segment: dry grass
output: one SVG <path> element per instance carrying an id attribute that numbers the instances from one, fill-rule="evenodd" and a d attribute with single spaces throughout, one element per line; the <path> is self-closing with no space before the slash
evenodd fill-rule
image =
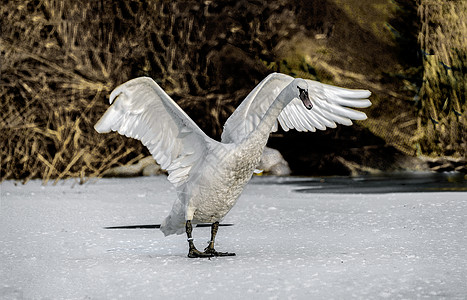
<path id="1" fill-rule="evenodd" d="M 421 153 L 437 156 L 441 155 L 466 156 L 467 146 L 467 105 L 466 101 L 467 95 L 467 1 L 444 1 L 422 0 L 419 7 L 419 14 L 422 26 L 419 36 L 419 42 L 424 52 L 424 74 L 421 92 L 421 114 L 418 120 L 419 129 L 414 139 L 418 144 Z"/>
<path id="2" fill-rule="evenodd" d="M 215 2 L 132 1 L 38 0 L 8 1 L 0 7 L 0 26 L 1 76 L 0 95 L 1 99 L 0 136 L 0 180 L 11 178 L 27 181 L 33 178 L 42 178 L 44 182 L 77 176 L 82 182 L 93 176 L 100 176 L 111 166 L 131 162 L 147 152 L 140 143 L 115 134 L 98 135 L 92 127 L 107 107 L 107 94 L 117 85 L 131 78 L 144 75 L 154 78 L 200 125 L 209 135 L 218 136 L 225 120 L 234 109 L 237 103 L 257 80 L 266 74 L 267 68 L 244 53 L 259 53 L 263 59 L 271 59 L 268 51 L 275 42 L 270 40 L 286 35 L 290 22 L 283 22 L 263 14 L 263 10 L 278 11 L 287 19 L 289 14 L 282 1 L 260 5 L 245 2 L 229 1 L 219 4 Z M 238 13 L 238 19 L 218 16 L 251 10 L 253 17 Z"/>
<path id="3" fill-rule="evenodd" d="M 41 178 L 46 182 L 75 176 L 82 182 L 93 176 L 101 176 L 109 167 L 133 162 L 148 152 L 139 142 L 114 134 L 98 135 L 92 127 L 108 106 L 107 95 L 117 85 L 132 78 L 145 75 L 154 78 L 207 133 L 215 138 L 221 135 L 222 125 L 240 101 L 260 79 L 273 70 L 291 73 L 299 76 L 358 87 L 364 86 L 382 95 L 380 100 L 374 96 L 375 104 L 387 103 L 383 91 L 389 89 L 375 78 L 397 58 L 369 32 L 347 17 L 342 19 L 342 12 L 333 1 L 249 1 L 229 0 L 225 1 L 113 0 L 90 1 L 84 0 L 9 0 L 0 7 L 0 77 L 0 180 Z M 421 17 L 428 25 L 442 13 L 444 20 L 433 22 L 441 29 L 427 26 L 420 36 L 426 52 L 433 53 L 425 59 L 426 78 L 422 96 L 423 110 L 418 122 L 418 135 L 414 138 L 424 153 L 465 153 L 465 31 L 465 9 L 446 7 L 435 11 L 427 1 L 422 1 Z M 288 44 L 298 31 L 312 38 L 319 35 L 325 38 L 314 41 L 308 51 L 317 53 L 312 57 L 279 55 L 280 45 Z M 376 123 L 373 127 L 389 140 L 398 129 L 405 141 L 414 124 L 413 113 L 398 114 L 396 130 L 392 120 Z M 391 109 L 399 111 L 405 104 L 390 104 Z M 374 110 L 374 121 L 383 119 Z M 441 62 L 450 68 L 439 68 Z"/>
<path id="4" fill-rule="evenodd" d="M 2 34 L 0 42 L 0 50 L 3 56 L 1 67 L 2 81 L 0 93 L 2 114 L 0 120 L 1 180 L 9 178 L 21 179 L 25 182 L 32 178 L 42 178 L 46 184 L 51 179 L 77 177 L 83 182 L 90 176 L 100 176 L 105 169 L 118 163 L 130 160 L 143 149 L 137 142 L 128 142 L 116 135 L 98 135 L 93 129 L 93 125 L 106 108 L 105 99 L 116 78 L 112 74 L 125 71 L 122 62 L 127 52 L 123 44 L 115 43 L 110 36 L 107 40 L 96 40 L 92 34 L 93 24 L 84 24 L 83 20 L 89 20 L 89 15 L 92 11 L 86 2 L 51 1 L 17 1 L 1 7 L 2 21 Z M 118 47 L 114 53 L 107 50 L 109 46 Z"/>

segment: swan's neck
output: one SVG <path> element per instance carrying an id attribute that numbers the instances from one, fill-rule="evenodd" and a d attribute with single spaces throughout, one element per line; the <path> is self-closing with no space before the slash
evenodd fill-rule
<path id="1" fill-rule="evenodd" d="M 255 167 L 259 164 L 263 150 L 266 145 L 270 133 L 279 115 L 285 106 L 290 102 L 293 97 L 289 97 L 290 95 L 287 91 L 287 87 L 279 94 L 263 116 L 258 125 L 238 147 L 247 153 L 244 158 L 248 158 L 252 162 L 250 166 Z M 251 176 L 252 172 L 248 174 Z M 245 161 L 243 158 L 243 164 Z"/>
<path id="2" fill-rule="evenodd" d="M 260 133 L 261 135 L 266 137 L 267 140 L 271 131 L 273 127 L 276 123 L 279 115 L 282 111 L 285 106 L 294 98 L 289 95 L 289 88 L 286 86 L 276 98 L 264 115 L 257 127 L 256 132 Z"/>

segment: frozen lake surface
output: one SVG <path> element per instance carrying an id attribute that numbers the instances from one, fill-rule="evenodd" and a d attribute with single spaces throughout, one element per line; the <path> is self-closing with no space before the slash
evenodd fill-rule
<path id="1" fill-rule="evenodd" d="M 42 186 L 40 181 L 32 181 L 23 186 L 10 180 L 0 184 L 0 299 L 283 299 L 467 299 L 467 198 L 465 178 L 441 180 L 435 176 L 399 177 L 387 181 L 381 178 L 291 178 L 257 177 L 248 185 L 238 203 L 223 221 L 235 225 L 219 228 L 216 250 L 236 252 L 237 256 L 206 259 L 187 259 L 186 235 L 164 237 L 158 229 L 106 230 L 105 226 L 160 223 L 168 213 L 176 196 L 174 189 L 164 176 L 145 178 L 117 179 L 103 179 L 81 186 L 71 180 L 52 186 Z M 198 249 L 203 249 L 209 237 L 209 228 L 196 228 L 193 232 Z"/>

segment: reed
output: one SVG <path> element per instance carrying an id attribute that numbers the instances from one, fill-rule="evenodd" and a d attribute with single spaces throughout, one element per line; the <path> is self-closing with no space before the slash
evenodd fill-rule
<path id="1" fill-rule="evenodd" d="M 155 79 L 196 121 L 210 136 L 219 137 L 223 123 L 255 82 L 266 74 L 267 69 L 244 53 L 261 53 L 262 58 L 271 58 L 272 40 L 287 34 L 291 22 L 280 22 L 263 11 L 287 13 L 286 1 L 258 4 L 246 2 L 240 5 L 234 0 L 221 3 L 192 1 L 184 2 L 141 0 L 136 1 L 116 0 L 91 1 L 79 0 L 12 0 L 0 6 L 0 48 L 2 59 L 0 66 L 1 81 L 0 90 L 0 181 L 11 178 L 27 181 L 33 178 L 42 178 L 45 183 L 63 178 L 78 177 L 82 183 L 92 176 L 101 176 L 108 167 L 132 162 L 137 158 L 148 153 L 139 142 L 122 137 L 117 134 L 98 135 L 92 127 L 108 106 L 106 97 L 116 85 L 138 76 L 149 76 Z M 250 16 L 243 16 L 244 10 L 254 13 L 254 23 Z M 232 13 L 239 15 L 236 19 L 224 17 Z"/>
<path id="2" fill-rule="evenodd" d="M 467 149 L 467 106 L 466 102 L 467 74 L 467 1 L 420 0 L 418 13 L 421 21 L 421 28 L 418 38 L 424 56 L 423 65 L 424 71 L 422 88 L 420 92 L 421 100 L 421 108 L 418 120 L 418 130 L 414 140 L 421 154 L 427 154 L 433 156 L 447 155 L 461 157 L 465 157 Z"/>
<path id="3" fill-rule="evenodd" d="M 392 89 L 369 78 L 381 71 L 371 69 L 371 75 L 346 69 L 346 58 L 360 51 L 358 46 L 349 53 L 342 47 L 333 50 L 322 45 L 328 40 L 311 41 L 307 50 L 319 52 L 314 58 L 294 57 L 291 50 L 280 56 L 279 46 L 288 44 L 298 32 L 324 37 L 337 44 L 346 44 L 347 37 L 359 28 L 350 18 L 342 21 L 333 1 L 320 0 L 309 3 L 285 0 L 269 1 L 234 1 L 104 0 L 98 1 L 76 0 L 10 0 L 0 6 L 0 77 L 0 181 L 16 178 L 25 182 L 33 178 L 41 178 L 45 183 L 73 177 L 83 182 L 92 177 L 101 176 L 109 167 L 132 163 L 149 153 L 140 143 L 116 134 L 97 134 L 92 127 L 108 107 L 107 98 L 111 90 L 119 84 L 138 76 L 150 76 L 158 82 L 207 134 L 215 138 L 219 137 L 224 123 L 238 104 L 261 79 L 273 70 L 338 84 L 348 81 L 359 87 L 363 84 L 375 92 L 375 104 L 386 102 L 381 99 Z M 419 1 L 419 15 L 424 28 L 418 37 L 424 51 L 424 82 L 421 92 L 421 108 L 418 120 L 411 110 L 397 115 L 399 119 L 384 119 L 384 113 L 376 112 L 366 124 L 390 143 L 410 152 L 412 143 L 423 154 L 465 156 L 466 146 L 465 86 L 466 81 L 466 1 Z M 343 35 L 333 31 L 330 22 L 339 22 Z M 391 109 L 403 111 L 407 106 L 391 104 Z M 329 52 L 343 54 L 336 59 L 328 57 Z M 415 126 L 419 129 L 407 144 Z M 365 46 L 372 35 L 368 31 Z M 371 53 L 384 53 L 378 48 Z M 335 17 L 328 21 L 329 14 Z"/>
<path id="4" fill-rule="evenodd" d="M 24 183 L 33 178 L 42 178 L 45 184 L 52 179 L 56 181 L 63 178 L 76 177 L 83 183 L 91 176 L 99 176 L 110 166 L 130 161 L 139 153 L 144 153 L 143 146 L 133 141 L 126 141 L 116 134 L 106 135 L 98 135 L 93 129 L 93 125 L 106 108 L 106 96 L 119 77 L 111 75 L 119 72 L 126 73 L 123 58 L 128 54 L 123 44 L 115 43 L 111 36 L 104 40 L 94 38 L 95 23 L 85 24 L 84 20 L 92 20 L 93 11 L 87 1 L 79 2 L 49 0 L 45 1 L 16 1 L 0 8 L 2 16 L 2 34 L 0 42 L 0 49 L 3 57 L 1 67 L 2 82 L 0 92 L 1 103 L 0 132 L 0 143 L 1 181 L 8 178 L 21 179 Z M 115 52 L 108 51 L 111 45 L 117 48 Z"/>

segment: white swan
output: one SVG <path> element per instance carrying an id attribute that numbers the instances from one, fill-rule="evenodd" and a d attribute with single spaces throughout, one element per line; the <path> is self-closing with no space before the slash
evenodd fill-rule
<path id="1" fill-rule="evenodd" d="M 285 131 L 292 129 L 307 131 L 323 130 L 327 127 L 335 128 L 337 123 L 351 126 L 351 120 L 366 120 L 366 114 L 347 107 L 365 108 L 372 104 L 367 98 L 372 94 L 366 90 L 350 90 L 324 84 L 312 80 L 296 79 L 284 74 L 273 73 L 260 82 L 249 94 L 226 122 L 220 143 L 207 136 L 177 104 L 150 78 L 142 77 L 131 80 L 117 87 L 110 95 L 110 103 L 112 104 L 95 126 L 96 130 L 101 133 L 112 131 L 140 140 L 149 150 L 157 162 L 169 173 L 168 180 L 176 186 L 178 197 L 170 213 L 161 225 L 161 229 L 165 235 L 187 233 L 189 245 L 189 257 L 236 255 L 232 253 L 222 253 L 214 251 L 214 240 L 219 223 L 235 204 L 245 185 L 250 179 L 259 161 L 271 131 L 276 131 L 279 123 Z M 213 223 L 211 242 L 204 252 L 198 251 L 194 245 L 192 235 L 192 224 L 203 223 Z"/>

